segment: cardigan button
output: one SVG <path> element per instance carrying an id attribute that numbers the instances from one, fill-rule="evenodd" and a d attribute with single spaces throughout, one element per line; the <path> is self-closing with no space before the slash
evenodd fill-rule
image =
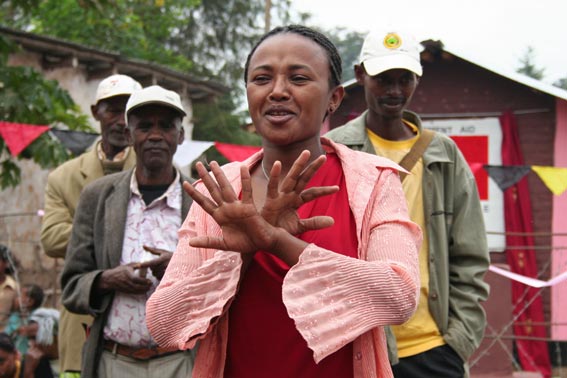
<path id="1" fill-rule="evenodd" d="M 437 293 L 432 293 L 431 295 L 431 299 L 433 300 L 437 300 L 438 298 L 438 297 Z"/>
<path id="2" fill-rule="evenodd" d="M 357 360 L 361 360 L 362 359 L 362 355 L 361 352 L 357 352 L 355 356 L 356 361 Z"/>

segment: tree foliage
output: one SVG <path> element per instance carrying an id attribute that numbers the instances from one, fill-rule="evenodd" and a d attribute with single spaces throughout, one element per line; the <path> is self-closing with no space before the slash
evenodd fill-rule
<path id="1" fill-rule="evenodd" d="M 520 62 L 521 66 L 515 71 L 517 72 L 538 80 L 543 80 L 545 68 L 537 68 L 535 62 L 535 50 L 532 46 L 528 46 L 522 58 L 520 58 Z"/>
<path id="2" fill-rule="evenodd" d="M 564 77 L 554 82 L 553 85 L 560 88 L 567 90 L 567 77 Z"/>
<path id="3" fill-rule="evenodd" d="M 10 20 L 15 23 L 19 22 L 23 19 L 26 19 L 30 13 L 40 5 L 43 0 L 12 0 L 10 1 L 4 1 L 0 3 L 0 14 L 4 20 Z M 97 9 L 101 10 L 104 6 L 108 6 L 113 0 L 77 0 L 77 4 L 83 8 L 87 9 L 88 8 Z"/>
<path id="4" fill-rule="evenodd" d="M 119 0 L 100 2 L 90 1 L 88 6 L 77 0 L 43 0 L 23 16 L 12 21 L 4 19 L 10 26 L 30 31 L 38 34 L 56 37 L 105 50 L 122 53 L 126 56 L 151 61 L 181 70 L 188 70 L 192 68 L 191 60 L 179 54 L 170 46 L 169 41 L 178 31 L 178 26 L 186 22 L 187 8 L 195 5 L 198 0 L 141 1 Z"/>
<path id="5" fill-rule="evenodd" d="M 13 0 L 12 3 L 34 3 L 38 7 L 20 13 L 18 17 L 3 11 L 3 21 L 11 26 L 80 43 L 98 48 L 117 52 L 131 58 L 138 58 L 158 63 L 179 70 L 188 72 L 199 78 L 211 78 L 222 83 L 232 89 L 232 94 L 221 100 L 219 104 L 199 105 L 194 120 L 195 139 L 211 136 L 216 140 L 226 137 L 226 142 L 239 143 L 248 139 L 242 130 L 236 131 L 232 125 L 245 123 L 246 115 L 235 111 L 242 105 L 244 87 L 242 78 L 244 62 L 248 52 L 264 30 L 265 0 L 167 0 L 90 0 L 87 5 L 77 0 Z M 283 24 L 288 21 L 289 0 L 272 1 L 272 11 Z"/>
<path id="6" fill-rule="evenodd" d="M 172 37 L 172 45 L 175 45 L 179 52 L 187 56 L 196 63 L 195 67 L 201 74 L 212 75 L 221 80 L 232 88 L 241 87 L 242 79 L 242 70 L 247 53 L 263 32 L 264 24 L 264 0 L 210 0 L 202 2 L 199 6 L 187 10 L 187 21 L 180 25 L 180 33 Z"/>
<path id="7" fill-rule="evenodd" d="M 252 45 L 263 32 L 265 0 L 104 0 L 13 0 L 12 3 L 36 3 L 36 7 L 17 17 L 11 12 L 0 12 L 5 24 L 40 34 L 53 36 L 102 49 L 121 53 L 131 58 L 143 59 L 202 76 L 215 79 L 234 89 L 241 77 L 244 60 Z M 289 18 L 289 0 L 272 1 L 273 11 L 284 24 Z"/>
<path id="8" fill-rule="evenodd" d="M 261 139 L 258 134 L 245 131 L 242 127 L 244 115 L 236 115 L 229 112 L 233 107 L 230 96 L 224 96 L 216 103 L 212 105 L 196 104 L 193 109 L 194 124 L 193 135 L 193 140 L 214 141 L 245 145 L 261 145 Z M 209 149 L 206 153 L 206 160 L 210 162 L 214 160 L 221 164 L 228 162 L 216 149 Z"/>
<path id="9" fill-rule="evenodd" d="M 244 98 L 243 67 L 248 52 L 264 32 L 265 0 L 28 0 L 13 0 L 0 5 L 0 18 L 4 24 L 21 29 L 119 53 L 130 58 L 136 58 L 150 61 L 192 74 L 200 78 L 209 78 L 222 83 L 232 89 L 232 93 L 211 104 L 194 104 L 194 126 L 193 138 L 200 140 L 215 140 L 232 143 L 257 145 L 260 141 L 258 136 L 245 131 L 240 127 L 247 118 L 247 112 L 237 112 Z M 354 78 L 353 67 L 357 60 L 364 35 L 341 28 L 334 30 L 323 30 L 336 44 L 343 59 L 343 80 Z M 272 0 L 272 17 L 279 25 L 294 22 L 308 24 L 311 16 L 306 13 L 291 15 L 290 0 Z"/>
<path id="10" fill-rule="evenodd" d="M 321 30 L 336 46 L 342 59 L 342 72 L 343 70 L 342 78 L 344 82 L 354 79 L 354 65 L 359 63 L 360 52 L 366 33 L 362 33 L 348 30 L 344 28 L 338 28 L 334 30 Z"/>
<path id="11" fill-rule="evenodd" d="M 68 93 L 59 87 L 57 82 L 52 80 L 46 80 L 36 71 L 30 67 L 7 67 L 8 54 L 17 48 L 0 36 L 0 99 L 0 120 L 21 123 L 56 126 L 73 130 L 92 131 L 88 123 L 87 117 L 81 113 L 79 108 L 73 101 Z M 47 168 L 56 166 L 69 158 L 69 153 L 59 142 L 51 137 L 49 133 L 44 133 L 30 145 L 16 158 L 11 156 L 3 140 L 0 138 L 0 189 L 18 185 L 20 181 L 20 169 L 16 163 L 16 159 L 27 158 L 32 159 L 42 167 Z"/>
<path id="12" fill-rule="evenodd" d="M 225 117 L 217 116 L 224 113 L 232 107 L 229 97 L 225 96 L 213 105 L 196 104 L 193 109 L 193 115 L 196 124 L 200 124 L 202 127 L 198 128 L 193 131 L 193 139 L 208 141 L 212 140 L 229 143 L 251 145 L 260 145 L 260 137 L 256 134 L 244 131 L 241 127 L 241 121 L 242 117 L 238 115 L 232 115 Z"/>

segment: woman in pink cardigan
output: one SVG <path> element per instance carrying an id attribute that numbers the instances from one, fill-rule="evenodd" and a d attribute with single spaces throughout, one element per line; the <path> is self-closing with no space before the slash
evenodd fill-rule
<path id="1" fill-rule="evenodd" d="M 220 167 L 215 161 L 210 164 L 212 175 L 198 162 L 197 169 L 201 180 L 193 187 L 187 183 L 183 187 L 195 201 L 179 233 L 179 243 L 160 285 L 147 303 L 147 322 L 152 335 L 162 347 L 188 349 L 199 343 L 193 377 L 342 377 L 391 377 L 383 326 L 404 323 L 415 311 L 419 286 L 417 251 L 421 242 L 421 231 L 409 219 L 398 173 L 399 167 L 388 160 L 354 151 L 320 137 L 320 129 L 324 119 L 339 107 L 345 92 L 340 83 L 341 61 L 335 46 L 323 35 L 306 27 L 293 25 L 273 29 L 260 40 L 248 57 L 245 68 L 245 80 L 250 114 L 258 133 L 262 136 L 263 150 L 241 163 L 233 163 Z"/>

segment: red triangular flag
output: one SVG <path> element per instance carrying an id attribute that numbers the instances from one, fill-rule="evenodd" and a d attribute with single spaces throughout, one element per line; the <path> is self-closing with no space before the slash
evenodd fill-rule
<path id="1" fill-rule="evenodd" d="M 230 161 L 242 161 L 261 149 L 261 147 L 259 146 L 240 145 L 218 142 L 214 142 L 215 148 L 225 157 Z"/>
<path id="2" fill-rule="evenodd" d="M 474 176 L 477 177 L 482 170 L 483 169 L 483 165 L 482 163 L 474 162 L 469 162 L 469 167 Z"/>
<path id="3" fill-rule="evenodd" d="M 17 156 L 30 144 L 42 134 L 48 130 L 49 130 L 49 126 L 24 124 L 15 123 L 0 121 L 0 135 L 4 140 L 8 148 L 13 156 Z"/>

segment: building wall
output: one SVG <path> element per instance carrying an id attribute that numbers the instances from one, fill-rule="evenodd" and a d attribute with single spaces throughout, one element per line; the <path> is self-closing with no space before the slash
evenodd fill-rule
<path id="1" fill-rule="evenodd" d="M 553 166 L 554 162 L 553 156 L 555 129 L 555 97 L 547 95 L 458 59 L 440 60 L 424 64 L 424 74 L 417 92 L 413 99 L 411 108 L 419 113 L 478 113 L 491 112 L 500 113 L 506 110 L 511 110 L 517 113 L 526 112 L 526 114 L 515 114 L 525 165 L 534 165 Z M 548 235 L 535 238 L 536 246 L 545 247 L 551 245 L 551 237 L 552 203 L 553 195 L 533 171 L 526 176 L 530 190 L 533 219 L 533 231 L 537 233 L 547 233 Z M 536 250 L 536 260 L 542 279 L 548 279 L 550 275 L 550 249 Z M 546 320 L 550 320 L 550 290 L 541 290 Z M 505 253 L 491 253 L 492 263 L 506 262 Z"/>
<path id="2" fill-rule="evenodd" d="M 553 278 L 567 270 L 567 191 L 560 195 L 553 197 L 553 231 L 555 235 L 552 240 L 555 248 L 552 253 L 553 269 Z M 555 325 L 552 328 L 552 337 L 557 340 L 567 341 L 567 315 L 564 304 L 567 300 L 567 282 L 564 282 L 551 288 L 552 313 L 551 320 Z M 567 140 L 567 101 L 557 99 L 557 126 L 555 140 L 555 155 L 554 166 L 567 168 L 567 151 L 565 143 Z"/>
<path id="3" fill-rule="evenodd" d="M 21 170 L 21 183 L 18 187 L 6 189 L 0 192 L 0 243 L 9 247 L 19 264 L 17 277 L 21 283 L 38 283 L 47 293 L 46 304 L 56 305 L 55 297 L 58 291 L 58 277 L 62 262 L 46 256 L 41 247 L 40 238 L 41 218 L 38 214 L 38 210 L 43 209 L 43 197 L 48 171 L 42 169 L 34 162 L 26 159 L 16 162 Z"/>
<path id="4" fill-rule="evenodd" d="M 44 70 L 41 65 L 41 58 L 39 54 L 24 51 L 11 55 L 8 62 L 9 65 L 18 66 L 30 66 L 43 73 L 46 79 L 57 81 L 62 88 L 68 91 L 73 100 L 80 108 L 83 113 L 89 116 L 89 121 L 94 130 L 100 133 L 100 128 L 98 122 L 91 116 L 91 106 L 94 102 L 95 95 L 98 84 L 104 77 L 88 80 L 87 73 L 83 67 L 62 67 L 54 69 Z M 186 111 L 188 116 L 184 118 L 183 122 L 186 138 L 189 139 L 192 134 L 193 125 L 192 121 L 192 103 L 190 98 L 185 94 L 180 94 L 183 106 Z M 136 78 L 145 87 L 156 83 L 141 80 Z"/>

